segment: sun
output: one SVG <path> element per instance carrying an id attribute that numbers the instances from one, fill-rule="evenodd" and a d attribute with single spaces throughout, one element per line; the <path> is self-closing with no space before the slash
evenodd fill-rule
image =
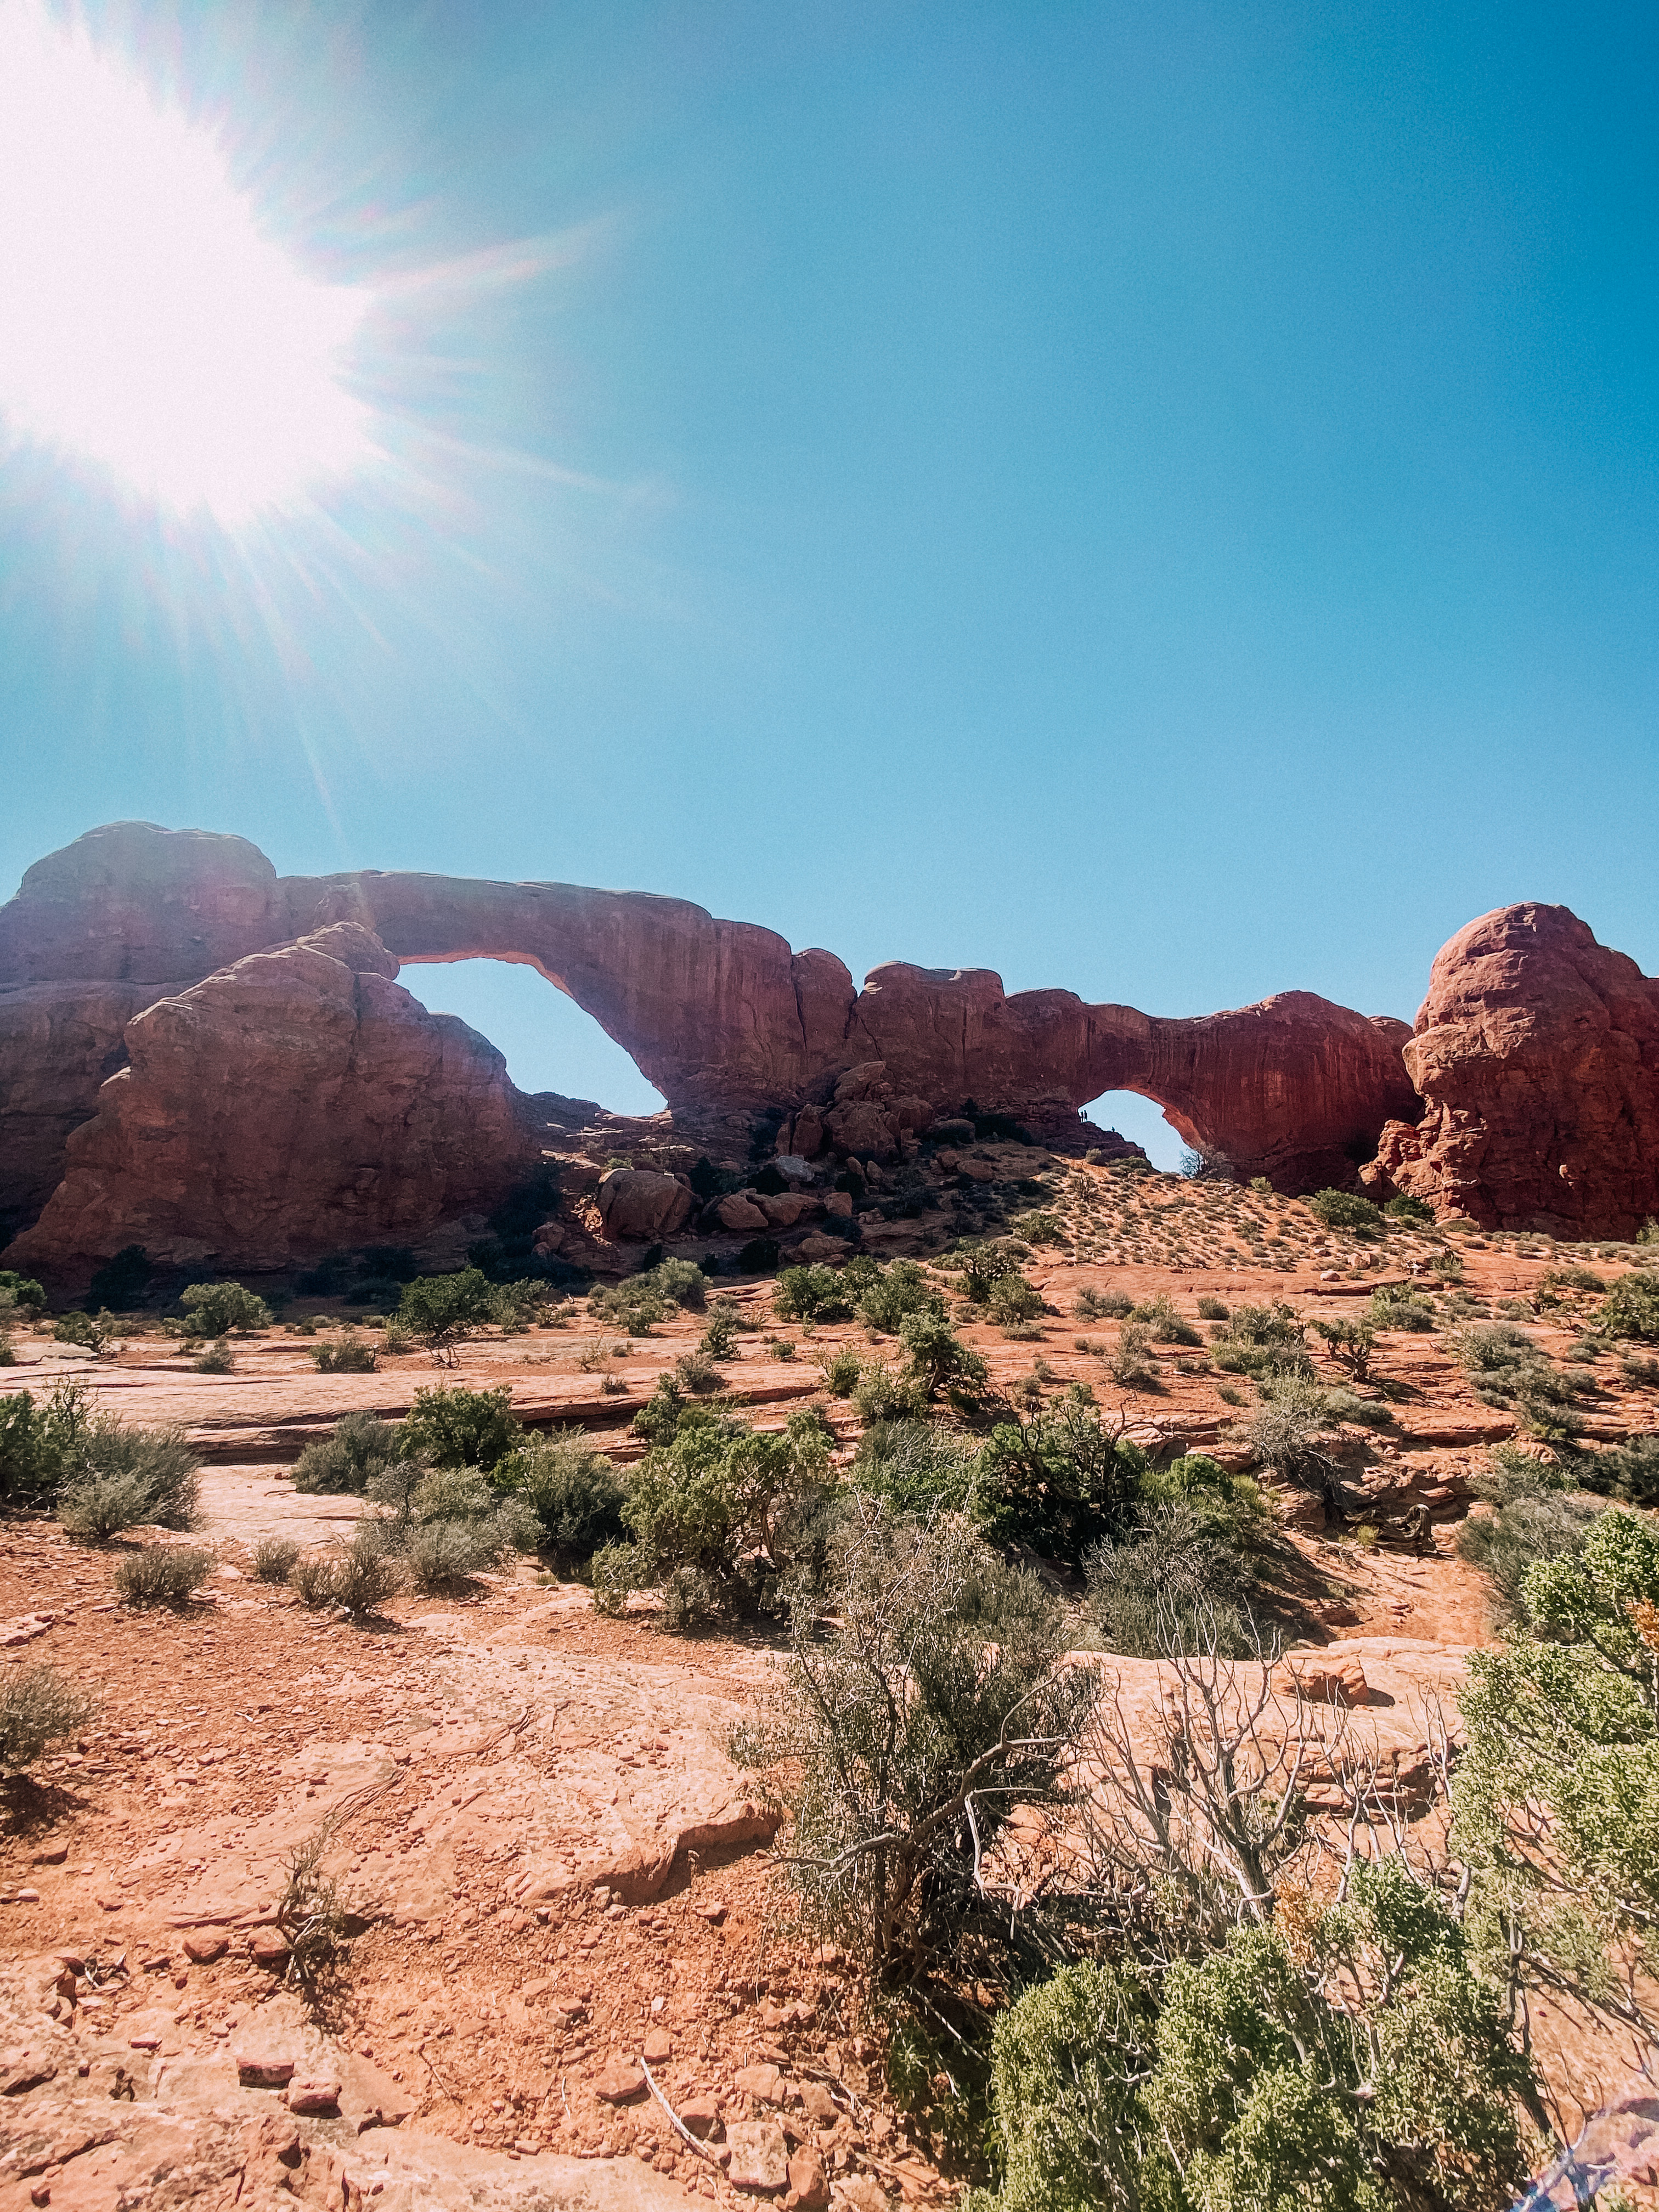
<path id="1" fill-rule="evenodd" d="M 221 145 L 210 130 L 161 105 L 133 75 L 94 46 L 84 29 L 54 24 L 32 0 L 0 0 L 0 431 L 106 469 L 129 489 L 173 511 L 207 511 L 225 525 L 303 501 L 329 480 L 349 476 L 374 461 L 371 412 L 343 381 L 349 350 L 372 298 L 365 289 L 318 283 L 258 228 L 248 199 L 233 185 Z"/>

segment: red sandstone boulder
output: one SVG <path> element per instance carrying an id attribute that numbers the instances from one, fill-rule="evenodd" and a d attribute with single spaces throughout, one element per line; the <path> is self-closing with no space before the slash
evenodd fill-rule
<path id="1" fill-rule="evenodd" d="M 695 1200 L 689 1186 L 674 1176 L 650 1170 L 617 1169 L 606 1173 L 598 1183 L 596 1198 L 608 1237 L 655 1241 L 678 1231 L 690 1213 Z"/>
<path id="2" fill-rule="evenodd" d="M 246 959 L 137 1016 L 125 1032 L 131 1063 L 101 1087 L 95 1118 L 70 1139 L 66 1176 L 36 1224 L 9 1248 L 17 1261 L 72 1277 L 133 1243 L 159 1262 L 254 1271 L 283 1267 L 342 1247 L 417 1242 L 447 1217 L 495 1204 L 539 1157 L 500 1054 L 459 1020 L 430 1014 L 392 981 L 398 965 L 374 937 L 349 924 Z"/>
<path id="3" fill-rule="evenodd" d="M 1580 1237 L 1629 1236 L 1659 1209 L 1659 986 L 1625 956 L 1598 945 L 1589 927 L 1565 908 L 1527 903 L 1499 909 L 1466 926 L 1439 953 L 1404 1058 L 1427 1108 L 1416 1126 L 1390 1121 L 1364 1179 L 1380 1195 L 1391 1188 L 1485 1224 Z"/>

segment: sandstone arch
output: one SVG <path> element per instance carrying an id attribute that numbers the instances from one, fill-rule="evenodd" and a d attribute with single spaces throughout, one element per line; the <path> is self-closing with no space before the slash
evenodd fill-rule
<path id="1" fill-rule="evenodd" d="M 1187 1140 L 1292 1190 L 1350 1177 L 1388 1120 L 1412 1118 L 1418 1104 L 1400 1054 L 1407 1028 L 1293 991 L 1238 1011 L 1169 1020 L 1055 989 L 1007 994 L 994 971 L 883 964 L 859 988 L 838 957 L 677 899 L 550 883 L 511 884 L 379 870 L 283 878 L 258 848 L 240 837 L 118 823 L 92 832 L 32 866 L 0 919 L 0 1129 L 7 1164 L 0 1206 L 27 1218 L 56 1183 L 69 1131 L 90 1115 L 131 1018 L 249 957 L 348 922 L 372 933 L 398 963 L 421 964 L 486 957 L 531 965 L 595 1018 L 667 1100 L 678 1124 L 714 1136 L 736 1133 L 757 1108 L 823 1101 L 848 1067 L 883 1060 L 894 1089 L 951 1113 L 969 1097 L 1064 1139 L 1082 1105 L 1107 1090 L 1133 1089 L 1157 1101 Z"/>

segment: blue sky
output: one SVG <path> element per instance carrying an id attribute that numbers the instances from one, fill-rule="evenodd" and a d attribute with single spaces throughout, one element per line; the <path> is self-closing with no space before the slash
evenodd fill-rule
<path id="1" fill-rule="evenodd" d="M 858 973 L 884 957 L 998 967 L 1012 988 L 1052 983 L 1166 1013 L 1200 1012 L 1294 987 L 1410 1017 L 1438 944 L 1474 914 L 1523 896 L 1565 902 L 1650 973 L 1659 967 L 1656 611 L 1656 17 L 1637 7 L 738 4 L 408 5 L 92 9 L 97 39 L 223 139 L 263 228 L 312 273 L 375 294 L 353 371 L 402 466 L 241 532 L 157 514 L 68 457 L 21 445 L 0 467 L 0 878 L 98 821 L 127 816 L 242 831 L 287 872 L 374 865 L 654 889 L 836 949 Z M 603 1040 L 520 970 L 406 977 L 495 1036 L 520 1079 L 631 1103 Z"/>

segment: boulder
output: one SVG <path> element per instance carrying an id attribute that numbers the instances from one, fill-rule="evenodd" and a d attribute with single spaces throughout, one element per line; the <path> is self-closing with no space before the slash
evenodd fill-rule
<path id="1" fill-rule="evenodd" d="M 36 1224 L 12 1245 L 7 1264 L 74 1279 L 130 1244 L 142 1244 L 153 1261 L 237 1272 L 283 1268 L 345 1247 L 418 1242 L 447 1217 L 489 1208 L 528 1173 L 540 1156 L 500 1054 L 456 1018 L 430 1014 L 393 981 L 398 966 L 378 940 L 354 925 L 338 925 L 272 951 L 256 954 L 134 1018 L 125 1033 L 131 1063 L 100 1087 L 96 1115 L 70 1137 L 64 1178 Z"/>
<path id="2" fill-rule="evenodd" d="M 810 1196 L 796 1193 L 773 1194 L 755 1194 L 752 1203 L 760 1209 L 768 1225 L 775 1230 L 793 1228 L 800 1219 L 817 1210 L 818 1202 Z"/>
<path id="3" fill-rule="evenodd" d="M 676 1232 L 684 1223 L 692 1210 L 694 1197 L 688 1185 L 674 1176 L 653 1170 L 624 1168 L 610 1170 L 599 1182 L 596 1196 L 607 1237 L 655 1242 Z"/>
<path id="4" fill-rule="evenodd" d="M 769 1224 L 766 1213 L 762 1211 L 758 1194 L 750 1193 L 731 1194 L 716 1202 L 706 1213 L 705 1220 L 710 1214 L 720 1227 L 735 1233 L 752 1234 L 766 1231 Z"/>
<path id="5" fill-rule="evenodd" d="M 1585 924 L 1565 908 L 1530 903 L 1499 908 L 1462 929 L 1438 954 L 1404 1060 L 1426 1106 L 1419 1120 L 1390 1119 L 1363 1179 L 1378 1197 L 1395 1189 L 1487 1226 L 1542 1231 L 1574 1238 L 1632 1237 L 1659 1207 L 1659 986 L 1626 957 L 1601 945 Z"/>
<path id="6" fill-rule="evenodd" d="M 828 1131 L 836 1149 L 848 1155 L 866 1155 L 876 1159 L 891 1159 L 897 1152 L 897 1132 L 881 1106 L 870 1099 L 833 1107 L 827 1120 Z"/>

